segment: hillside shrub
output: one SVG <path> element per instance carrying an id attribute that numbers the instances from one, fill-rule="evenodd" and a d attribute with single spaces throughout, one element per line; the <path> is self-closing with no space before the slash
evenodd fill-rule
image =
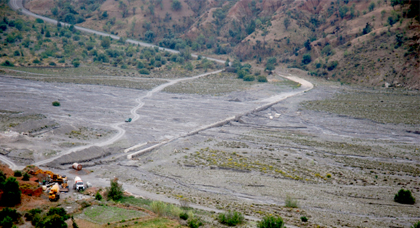
<path id="1" fill-rule="evenodd" d="M 415 199 L 412 195 L 410 190 L 408 190 L 400 189 L 398 193 L 395 195 L 394 200 L 396 202 L 403 204 L 413 204 L 415 203 Z"/>
<path id="2" fill-rule="evenodd" d="M 13 226 L 13 222 L 12 218 L 8 217 L 10 216 L 6 216 L 0 221 L 0 225 L 4 228 L 12 228 Z"/>
<path id="3" fill-rule="evenodd" d="M 302 63 L 306 65 L 307 64 L 308 64 L 312 61 L 311 56 L 309 53 L 303 55 Z"/>
<path id="4" fill-rule="evenodd" d="M 328 71 L 332 71 L 333 70 L 337 67 L 338 63 L 338 61 L 332 61 L 328 63 L 327 66 Z"/>
<path id="5" fill-rule="evenodd" d="M 258 78 L 258 82 L 264 82 L 262 83 L 267 82 L 268 82 L 267 78 L 265 77 L 267 76 L 259 75 Z"/>
<path id="6" fill-rule="evenodd" d="M 37 23 L 44 23 L 44 21 L 42 19 L 38 18 L 36 18 L 35 21 Z"/>
<path id="7" fill-rule="evenodd" d="M 284 222 L 282 218 L 280 217 L 269 216 L 265 216 L 258 224 L 257 227 L 260 228 L 283 228 L 284 226 Z"/>
<path id="8" fill-rule="evenodd" d="M 14 66 L 14 64 L 8 60 L 6 60 L 0 65 L 5 66 L 15 67 Z"/>
<path id="9" fill-rule="evenodd" d="M 197 228 L 203 225 L 204 225 L 200 218 L 191 218 L 191 219 L 187 221 L 187 224 L 189 228 Z"/>
<path id="10" fill-rule="evenodd" d="M 41 209 L 35 208 L 36 209 L 32 209 L 25 213 L 24 217 L 25 217 L 27 221 L 33 221 L 33 220 L 35 216 L 35 215 L 43 213 L 42 212 L 42 210 Z"/>
<path id="11" fill-rule="evenodd" d="M 309 219 L 305 216 L 303 216 L 301 217 L 300 218 L 302 222 L 307 222 L 308 220 Z"/>
<path id="12" fill-rule="evenodd" d="M 25 181 L 29 181 L 30 177 L 31 176 L 27 173 L 24 173 L 22 180 Z"/>
<path id="13" fill-rule="evenodd" d="M 189 217 L 187 212 L 183 211 L 185 212 L 182 212 L 179 216 L 180 219 L 184 220 L 188 220 Z"/>
<path id="14" fill-rule="evenodd" d="M 235 212 L 228 211 L 230 212 L 219 214 L 218 221 L 222 224 L 224 224 L 230 226 L 235 226 L 244 222 L 244 216 L 239 212 L 233 211 Z"/>
<path id="15" fill-rule="evenodd" d="M 243 80 L 246 81 L 254 81 L 255 79 L 256 78 L 252 75 L 248 75 L 244 76 Z"/>
<path id="16" fill-rule="evenodd" d="M 18 170 L 15 170 L 14 173 L 14 177 L 22 177 L 22 172 Z"/>
<path id="17" fill-rule="evenodd" d="M 150 74 L 149 70 L 148 70 L 144 68 L 142 69 L 140 69 L 139 72 L 140 74 L 149 75 Z"/>
<path id="18" fill-rule="evenodd" d="M 164 202 L 158 201 L 153 201 L 150 206 L 151 210 L 156 214 L 159 216 L 163 216 L 165 213 L 166 208 L 166 204 Z"/>
<path id="19" fill-rule="evenodd" d="M 10 224 L 14 225 L 13 224 L 13 222 L 18 222 L 22 215 L 19 213 L 18 213 L 16 209 L 11 209 L 6 207 L 1 211 L 0 212 L 0 225 L 4 227 L 5 227 Z M 11 219 L 7 221 L 6 222 L 5 220 L 6 224 L 4 222 L 4 218 L 8 218 L 7 217 Z"/>
<path id="20" fill-rule="evenodd" d="M 61 105 L 60 102 L 56 101 L 52 102 L 52 105 L 55 106 L 60 106 Z"/>
<path id="21" fill-rule="evenodd" d="M 50 62 L 49 65 L 52 66 L 56 66 L 56 63 L 54 62 Z"/>

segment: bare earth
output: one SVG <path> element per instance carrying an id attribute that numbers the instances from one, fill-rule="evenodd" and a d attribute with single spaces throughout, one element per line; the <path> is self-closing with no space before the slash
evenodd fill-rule
<path id="1" fill-rule="evenodd" d="M 0 114 L 1 120 L 0 153 L 19 166 L 40 163 L 71 178 L 78 175 L 97 186 L 108 186 L 108 180 L 117 176 L 126 190 L 136 195 L 176 203 L 180 197 L 188 198 L 194 207 L 215 210 L 238 210 L 253 218 L 260 218 L 267 214 L 280 214 L 289 224 L 301 227 L 319 225 L 327 227 L 407 227 L 419 219 L 419 204 L 403 205 L 393 202 L 394 194 L 401 188 L 410 189 L 416 198 L 420 200 L 420 161 L 419 157 L 420 138 L 418 125 L 392 124 L 377 123 L 371 120 L 306 109 L 301 102 L 330 98 L 348 88 L 307 78 L 316 85 L 314 89 L 288 98 L 273 106 L 256 112 L 249 112 L 284 96 L 308 89 L 304 83 L 299 87 L 273 82 L 285 80 L 278 76 L 273 76 L 269 84 L 255 84 L 229 91 L 222 85 L 219 94 L 216 86 L 205 80 L 215 80 L 213 75 L 169 85 L 162 91 L 141 90 L 99 85 L 52 83 L 26 80 L 4 76 L 0 77 Z M 238 116 L 233 120 L 191 135 L 187 133 L 233 116 Z M 167 143 L 154 149 L 127 159 L 127 155 L 160 143 Z M 286 197 L 297 199 L 299 207 L 294 209 L 284 207 Z M 139 119 L 131 123 L 122 123 L 127 117 L 133 117 L 132 108 L 143 103 L 135 112 Z M 74 161 L 84 164 L 84 173 L 79 173 L 69 168 Z M 304 74 L 296 70 L 292 72 L 282 70 L 279 74 L 286 76 L 294 75 L 305 78 Z M 194 88 L 204 84 L 216 87 L 207 93 L 197 94 L 203 88 Z M 100 145 L 119 134 L 120 138 L 109 144 Z M 300 216 L 308 216 L 309 223 L 300 222 Z M 59 108 L 50 104 L 56 100 L 62 104 Z M 244 226 L 256 226 L 252 222 Z"/>

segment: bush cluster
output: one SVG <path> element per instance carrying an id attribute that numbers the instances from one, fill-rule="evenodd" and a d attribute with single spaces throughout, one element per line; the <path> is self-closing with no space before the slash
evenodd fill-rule
<path id="1" fill-rule="evenodd" d="M 412 195 L 410 190 L 408 190 L 400 189 L 398 193 L 395 195 L 394 200 L 396 202 L 403 204 L 413 204 L 415 203 L 415 199 Z"/>
<path id="2" fill-rule="evenodd" d="M 235 212 L 228 211 L 230 212 L 219 214 L 219 215 L 218 219 L 221 224 L 224 224 L 230 226 L 235 226 L 244 222 L 244 216 L 239 212 L 233 211 Z"/>
<path id="3" fill-rule="evenodd" d="M 265 216 L 258 224 L 257 227 L 260 228 L 283 228 L 284 226 L 284 222 L 282 218 L 280 217 L 269 216 Z"/>

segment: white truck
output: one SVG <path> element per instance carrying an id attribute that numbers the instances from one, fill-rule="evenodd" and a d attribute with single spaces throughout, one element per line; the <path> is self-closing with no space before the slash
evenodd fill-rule
<path id="1" fill-rule="evenodd" d="M 86 188 L 81 178 L 77 176 L 76 176 L 74 180 L 73 190 L 74 189 L 78 191 L 82 191 L 86 189 Z"/>

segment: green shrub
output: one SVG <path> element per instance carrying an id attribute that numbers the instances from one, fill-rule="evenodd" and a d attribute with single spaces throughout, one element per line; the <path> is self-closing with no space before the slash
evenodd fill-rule
<path id="1" fill-rule="evenodd" d="M 260 228 L 283 228 L 284 226 L 284 222 L 282 218 L 280 217 L 269 216 L 265 216 L 258 224 L 257 227 Z"/>
<path id="2" fill-rule="evenodd" d="M 410 228 L 420 228 L 420 221 L 416 222 L 418 223 L 413 224 Z"/>
<path id="3" fill-rule="evenodd" d="M 100 191 L 98 191 L 95 196 L 95 199 L 100 201 L 101 199 L 102 201 L 102 195 L 98 192 Z"/>
<path id="4" fill-rule="evenodd" d="M 413 204 L 415 203 L 415 199 L 412 195 L 410 190 L 408 190 L 400 189 L 398 193 L 395 195 L 394 200 L 396 202 L 403 204 Z"/>
<path id="5" fill-rule="evenodd" d="M 24 173 L 22 180 L 25 181 L 29 181 L 30 177 L 31 176 L 27 173 Z"/>
<path id="6" fill-rule="evenodd" d="M 297 208 L 298 206 L 298 201 L 289 196 L 287 196 L 285 202 L 285 206 L 288 207 L 293 208 Z"/>
<path id="7" fill-rule="evenodd" d="M 56 101 L 52 102 L 52 105 L 55 106 L 60 106 L 61 105 L 60 102 Z"/>
<path id="8" fill-rule="evenodd" d="M 32 62 L 35 64 L 38 64 L 42 62 L 38 59 L 34 59 Z"/>
<path id="9" fill-rule="evenodd" d="M 16 179 L 17 178 L 12 177 L 8 177 L 4 183 L 3 190 L 3 194 L 1 200 L 2 205 L 9 206 L 14 206 L 21 203 L 21 192 L 19 188 L 19 184 Z"/>
<path id="10" fill-rule="evenodd" d="M 153 201 L 150 206 L 151 210 L 156 214 L 159 216 L 163 216 L 165 214 L 166 208 L 166 204 L 164 202 L 158 201 Z"/>
<path id="11" fill-rule="evenodd" d="M 44 23 L 44 21 L 42 19 L 38 18 L 36 18 L 35 22 L 38 23 Z"/>
<path id="12" fill-rule="evenodd" d="M 14 172 L 14 176 L 17 177 L 22 177 L 22 172 L 18 170 L 17 170 L 15 171 Z"/>
<path id="13" fill-rule="evenodd" d="M 244 76 L 243 80 L 246 81 L 254 81 L 255 79 L 256 78 L 252 75 L 248 75 Z"/>
<path id="14" fill-rule="evenodd" d="M 221 224 L 224 224 L 230 226 L 235 226 L 244 222 L 244 216 L 239 212 L 233 211 L 235 212 L 228 211 L 230 212 L 220 214 L 218 219 Z"/>
<path id="15" fill-rule="evenodd" d="M 56 66 L 56 63 L 54 62 L 50 62 L 49 65 L 52 66 Z"/>
<path id="16" fill-rule="evenodd" d="M 12 218 L 11 218 L 8 216 L 5 217 L 4 216 L 2 221 L 0 221 L 0 225 L 4 228 L 12 228 L 13 226 L 13 222 Z"/>
<path id="17" fill-rule="evenodd" d="M 77 60 L 76 60 L 72 62 L 73 66 L 76 68 L 80 66 L 80 62 Z"/>
<path id="18" fill-rule="evenodd" d="M 112 199 L 112 200 L 116 201 L 122 198 L 123 196 L 124 189 L 121 187 L 123 186 L 118 183 L 118 179 L 116 177 L 115 179 L 110 181 L 110 185 L 112 185 L 108 188 L 107 189 L 108 193 L 107 194 L 108 199 Z"/>
<path id="19" fill-rule="evenodd" d="M 14 67 L 14 64 L 8 60 L 4 61 L 1 65 L 3 66 L 7 66 Z"/>
<path id="20" fill-rule="evenodd" d="M 200 218 L 191 218 L 191 219 L 187 221 L 187 224 L 189 228 L 197 228 L 203 225 L 203 223 Z"/>
<path id="21" fill-rule="evenodd" d="M 180 219 L 184 220 L 188 220 L 188 216 L 189 217 L 187 212 L 182 212 L 179 216 Z"/>
<path id="22" fill-rule="evenodd" d="M 1 211 L 0 212 L 0 223 L 2 222 L 3 218 L 9 217 L 11 220 L 13 225 L 13 222 L 16 222 L 20 220 L 21 214 L 16 211 L 18 210 L 14 209 L 11 209 L 6 207 Z M 4 228 L 4 225 L 3 226 Z"/>
<path id="23" fill-rule="evenodd" d="M 258 82 L 267 82 L 268 81 L 266 77 L 266 76 L 261 75 L 259 76 L 258 77 Z"/>
<path id="24" fill-rule="evenodd" d="M 148 70 L 144 68 L 142 69 L 140 69 L 139 72 L 140 74 L 149 75 L 150 74 L 149 70 Z"/>
<path id="25" fill-rule="evenodd" d="M 42 210 L 37 208 L 36 209 L 32 209 L 27 212 L 24 217 L 25 217 L 27 221 L 32 221 L 34 219 L 35 215 L 42 213 Z"/>
<path id="26" fill-rule="evenodd" d="M 305 216 L 303 216 L 301 217 L 300 218 L 302 222 L 307 222 L 308 220 L 309 219 Z"/>

